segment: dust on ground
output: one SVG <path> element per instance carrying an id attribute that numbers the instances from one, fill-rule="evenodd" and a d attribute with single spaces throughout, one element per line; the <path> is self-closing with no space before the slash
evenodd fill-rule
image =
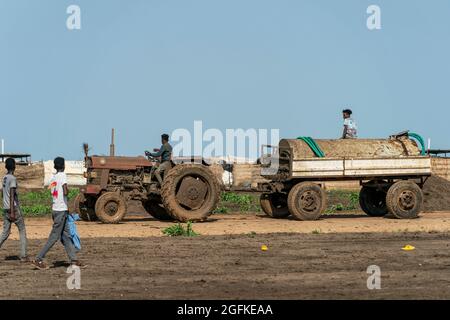
<path id="1" fill-rule="evenodd" d="M 83 249 L 80 258 L 90 266 L 81 270 L 81 290 L 68 290 L 65 283 L 68 279 L 66 257 L 60 243 L 46 257 L 52 268 L 48 270 L 33 270 L 30 265 L 20 263 L 11 256 L 18 247 L 17 241 L 9 241 L 0 252 L 0 298 L 19 299 L 197 299 L 329 299 L 450 299 L 450 271 L 449 234 L 411 234 L 374 233 L 370 234 L 283 234 L 223 235 L 173 238 L 165 237 L 131 238 L 89 238 L 83 240 Z M 367 267 L 376 264 L 381 270 L 381 290 L 367 290 Z M 30 252 L 35 253 L 43 246 L 43 240 L 30 240 Z M 412 251 L 404 251 L 400 248 L 408 244 L 413 245 L 416 249 Z M 261 251 L 261 245 L 267 245 L 268 251 Z"/>

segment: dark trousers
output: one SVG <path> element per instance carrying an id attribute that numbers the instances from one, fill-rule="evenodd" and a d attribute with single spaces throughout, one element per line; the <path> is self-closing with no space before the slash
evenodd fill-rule
<path id="1" fill-rule="evenodd" d="M 3 232 L 0 238 L 0 248 L 8 238 L 11 231 L 11 227 L 12 223 L 16 224 L 19 231 L 20 241 L 20 258 L 26 257 L 27 253 L 27 242 L 25 225 L 23 216 L 19 207 L 15 207 L 17 208 L 15 215 L 16 219 L 13 223 L 10 219 L 9 214 L 10 210 L 4 210 Z"/>
<path id="2" fill-rule="evenodd" d="M 67 223 L 67 219 L 68 211 L 52 211 L 53 224 L 52 229 L 46 244 L 37 256 L 37 260 L 43 260 L 48 251 L 50 250 L 57 241 L 62 240 L 65 250 L 71 262 L 77 260 L 76 253 L 76 249 L 74 245 L 70 236 L 70 232 L 69 227 Z"/>

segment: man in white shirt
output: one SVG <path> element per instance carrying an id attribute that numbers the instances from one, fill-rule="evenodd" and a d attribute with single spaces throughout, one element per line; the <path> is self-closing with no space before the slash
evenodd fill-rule
<path id="1" fill-rule="evenodd" d="M 76 259 L 76 249 L 71 239 L 69 227 L 67 223 L 67 218 L 69 213 L 68 208 L 67 196 L 68 196 L 67 178 L 64 172 L 65 168 L 65 162 L 64 158 L 58 157 L 54 161 L 54 166 L 56 173 L 50 181 L 49 188 L 51 192 L 53 202 L 52 207 L 52 211 L 53 225 L 47 242 L 41 251 L 33 262 L 34 266 L 39 269 L 48 269 L 48 267 L 43 260 L 48 251 L 50 250 L 57 241 L 62 240 L 64 247 L 72 265 L 80 267 L 84 267 L 86 266 Z"/>
<path id="2" fill-rule="evenodd" d="M 352 112 L 350 109 L 345 109 L 341 112 L 343 112 L 344 123 L 344 127 L 342 137 L 342 139 L 348 139 L 357 138 L 357 127 L 356 123 L 352 117 L 351 118 Z"/>

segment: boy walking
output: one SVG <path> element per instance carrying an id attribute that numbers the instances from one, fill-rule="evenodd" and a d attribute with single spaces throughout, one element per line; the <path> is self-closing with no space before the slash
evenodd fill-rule
<path id="1" fill-rule="evenodd" d="M 19 231 L 20 241 L 20 257 L 21 262 L 28 262 L 29 260 L 27 254 L 27 242 L 25 225 L 23 216 L 20 209 L 17 191 L 17 180 L 14 174 L 16 166 L 15 160 L 12 157 L 5 160 L 5 166 L 7 173 L 3 178 L 2 188 L 3 186 L 3 209 L 4 213 L 3 228 L 3 232 L 0 238 L 0 248 L 9 237 L 12 223 L 16 224 Z"/>
<path id="2" fill-rule="evenodd" d="M 82 268 L 86 266 L 76 259 L 76 249 L 71 239 L 69 226 L 67 220 L 69 214 L 67 200 L 68 193 L 67 178 L 64 172 L 65 168 L 65 160 L 61 157 L 54 158 L 54 167 L 56 170 L 56 174 L 51 178 L 49 188 L 51 191 L 53 201 L 52 210 L 53 226 L 46 244 L 33 262 L 34 266 L 39 269 L 48 269 L 48 267 L 43 260 L 48 251 L 50 250 L 57 241 L 61 240 L 68 256 L 71 264 Z"/>

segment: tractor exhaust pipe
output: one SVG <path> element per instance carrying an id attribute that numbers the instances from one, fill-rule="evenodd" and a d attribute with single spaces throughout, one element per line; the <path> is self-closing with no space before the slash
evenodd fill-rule
<path id="1" fill-rule="evenodd" d="M 115 141 L 114 143 L 115 130 L 116 129 L 112 128 L 111 137 L 110 151 L 110 155 L 111 157 L 115 156 Z"/>

